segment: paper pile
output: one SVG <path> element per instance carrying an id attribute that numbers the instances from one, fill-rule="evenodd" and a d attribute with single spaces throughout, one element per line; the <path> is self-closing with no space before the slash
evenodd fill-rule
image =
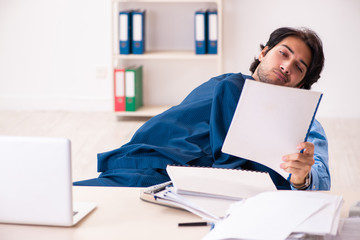
<path id="1" fill-rule="evenodd" d="M 266 192 L 239 202 L 233 204 L 228 211 L 228 216 L 223 220 L 216 223 L 214 229 L 205 236 L 204 240 L 223 239 L 286 239 L 291 233 L 298 232 L 325 236 L 326 234 L 336 235 L 338 228 L 339 219 L 342 202 L 342 197 L 323 193 L 296 191 L 278 191 L 274 192 Z"/>

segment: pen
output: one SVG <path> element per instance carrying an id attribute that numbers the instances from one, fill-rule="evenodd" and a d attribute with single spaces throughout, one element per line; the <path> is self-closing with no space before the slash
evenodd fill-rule
<path id="1" fill-rule="evenodd" d="M 208 222 L 187 222 L 185 223 L 178 223 L 179 228 L 180 227 L 187 226 L 207 226 L 212 224 Z"/>

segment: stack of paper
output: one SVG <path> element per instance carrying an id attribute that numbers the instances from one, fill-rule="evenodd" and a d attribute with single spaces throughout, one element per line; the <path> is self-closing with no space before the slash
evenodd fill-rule
<path id="1" fill-rule="evenodd" d="M 325 234 L 334 235 L 337 233 L 339 220 L 340 210 L 342 203 L 342 197 L 323 193 L 296 191 L 279 191 L 275 192 L 269 192 L 263 193 L 232 205 L 228 212 L 228 217 L 216 223 L 214 229 L 205 236 L 204 240 L 221 239 L 286 239 L 292 232 L 299 232 L 324 236 Z"/>
<path id="2" fill-rule="evenodd" d="M 360 217 L 349 217 L 351 218 L 340 219 L 339 227 L 338 232 L 335 236 L 333 235 L 327 234 L 324 236 L 320 236 L 303 233 L 294 233 L 289 236 L 286 240 L 305 240 L 303 239 L 314 240 L 318 239 L 325 240 L 356 240 L 360 239 Z"/>
<path id="3" fill-rule="evenodd" d="M 338 234 L 336 236 L 332 236 L 326 235 L 324 239 L 325 240 L 344 240 L 359 239 L 360 237 L 360 217 L 352 217 L 343 219 L 341 219 L 340 222 L 341 229 L 340 227 Z"/>

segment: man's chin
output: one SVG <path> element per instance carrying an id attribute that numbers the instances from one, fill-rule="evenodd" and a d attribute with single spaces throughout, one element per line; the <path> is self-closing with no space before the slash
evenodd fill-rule
<path id="1" fill-rule="evenodd" d="M 286 84 L 277 79 L 263 78 L 259 78 L 259 81 L 264 83 L 268 83 L 270 84 L 282 86 Z"/>

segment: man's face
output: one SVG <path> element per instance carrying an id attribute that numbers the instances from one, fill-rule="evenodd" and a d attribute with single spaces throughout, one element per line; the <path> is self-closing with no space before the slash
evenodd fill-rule
<path id="1" fill-rule="evenodd" d="M 265 47 L 259 55 L 259 59 L 260 63 L 254 73 L 253 76 L 256 81 L 291 87 L 302 87 L 297 85 L 302 81 L 306 74 L 307 70 L 310 65 L 312 59 L 310 48 L 299 38 L 290 36 L 284 39 L 266 53 L 268 47 Z"/>

